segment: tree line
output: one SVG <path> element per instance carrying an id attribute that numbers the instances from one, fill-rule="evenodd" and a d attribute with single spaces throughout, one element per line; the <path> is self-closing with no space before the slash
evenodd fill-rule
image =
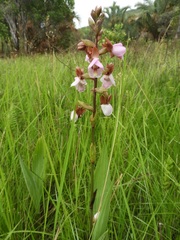
<path id="1" fill-rule="evenodd" d="M 44 52 L 48 52 L 54 50 L 66 49 L 77 40 L 77 38 L 90 34 L 88 28 L 84 28 L 80 30 L 75 29 L 74 18 L 79 19 L 74 10 L 75 0 L 44 0 L 40 1 L 34 0 L 0 0 L 0 38 L 1 50 L 4 52 L 8 52 L 13 51 L 21 53 Z M 114 1 L 112 6 L 104 9 L 105 15 L 104 32 L 116 41 L 121 38 L 125 40 L 130 39 L 136 39 L 140 38 L 158 40 L 164 37 L 168 38 L 180 37 L 180 0 L 144 0 L 144 3 L 136 3 L 136 9 L 132 9 L 128 6 L 121 9 Z"/>
<path id="2" fill-rule="evenodd" d="M 180 38 L 180 0 L 144 0 L 143 4 L 138 2 L 135 6 L 136 8 L 131 10 L 129 6 L 121 8 L 114 2 L 112 6 L 104 9 L 106 15 L 105 24 L 105 28 L 111 36 L 117 37 L 117 34 L 121 33 L 122 37 L 130 39 L 137 39 L 141 37 L 145 39 L 160 40 L 162 37 L 167 38 L 175 38 L 173 37 Z M 114 29 L 114 34 L 112 33 Z"/>

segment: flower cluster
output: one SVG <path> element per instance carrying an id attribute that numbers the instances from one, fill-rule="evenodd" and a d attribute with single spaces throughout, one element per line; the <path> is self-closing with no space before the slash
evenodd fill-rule
<path id="1" fill-rule="evenodd" d="M 85 52 L 85 59 L 88 63 L 87 73 L 84 73 L 84 69 L 79 68 L 81 67 L 76 67 L 76 76 L 73 83 L 70 85 L 75 87 L 79 92 L 85 92 L 87 83 L 86 80 L 89 79 L 95 81 L 100 78 L 101 85 L 102 84 L 100 88 L 94 87 L 93 91 L 100 94 L 100 99 L 101 107 L 102 111 L 105 116 L 109 116 L 113 113 L 113 109 L 110 103 L 111 97 L 106 91 L 112 86 L 116 86 L 114 78 L 112 74 L 114 69 L 114 64 L 110 63 L 104 67 L 100 60 L 100 56 L 103 54 L 109 53 L 111 57 L 115 56 L 120 59 L 124 59 L 123 58 L 124 53 L 125 55 L 126 49 L 122 44 L 123 43 L 112 44 L 110 40 L 106 38 L 100 50 L 98 47 L 98 42 L 101 38 L 102 34 L 102 24 L 104 19 L 104 15 L 102 11 L 101 7 L 96 7 L 91 13 L 91 18 L 89 18 L 89 25 L 94 32 L 96 37 L 94 42 L 87 39 L 81 40 L 78 44 L 77 49 Z M 87 108 L 87 104 L 81 102 L 81 104 L 76 106 L 75 110 L 71 112 L 71 120 L 77 121 L 87 109 L 93 111 L 93 108 L 89 106 Z"/>

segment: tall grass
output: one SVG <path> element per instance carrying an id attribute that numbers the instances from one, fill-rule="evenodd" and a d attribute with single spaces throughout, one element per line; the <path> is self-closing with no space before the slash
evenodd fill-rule
<path id="1" fill-rule="evenodd" d="M 90 170 L 89 153 L 91 125 L 88 112 L 75 124 L 70 121 L 70 113 L 73 109 L 77 100 L 82 100 L 90 104 L 93 96 L 76 92 L 69 86 L 73 80 L 76 66 L 87 67 L 81 54 L 68 53 L 57 57 L 54 55 L 27 57 L 0 60 L 0 190 L 0 239 L 10 239 L 14 240 L 25 239 L 54 239 L 89 239 Z M 140 46 L 129 47 L 123 62 L 113 58 L 115 66 L 114 77 L 116 81 L 116 87 L 111 89 L 114 111 L 112 117 L 103 117 L 99 107 L 98 112 L 98 122 L 96 128 L 97 156 L 102 161 L 105 153 L 110 162 L 109 168 L 113 189 L 110 204 L 110 213 L 108 225 L 108 239 L 128 239 L 150 240 L 155 239 L 180 240 L 180 203 L 179 162 L 180 136 L 179 132 L 180 120 L 180 83 L 179 46 L 154 43 Z M 37 169 L 45 164 L 45 175 L 39 180 L 43 187 L 42 192 L 34 189 L 40 202 L 39 207 L 35 208 L 32 195 L 34 185 L 27 187 L 28 182 L 23 173 L 23 165 L 29 177 L 29 182 L 34 181 L 35 169 L 37 163 Z M 43 159 L 40 163 L 36 162 L 39 149 L 38 145 L 42 138 Z M 92 88 L 90 81 L 87 88 Z"/>

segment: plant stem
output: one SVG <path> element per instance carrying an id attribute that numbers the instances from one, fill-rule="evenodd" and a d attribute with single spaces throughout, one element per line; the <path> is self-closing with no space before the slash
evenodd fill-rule
<path id="1" fill-rule="evenodd" d="M 91 190 L 90 211 L 91 211 L 90 216 L 90 232 L 92 231 L 93 225 L 93 207 L 95 199 L 94 184 L 94 159 L 90 159 L 91 161 Z M 94 79 L 94 83 L 93 100 L 93 116 L 92 127 L 91 140 L 91 144 L 93 147 L 94 149 L 95 145 L 95 123 L 94 119 L 96 114 L 96 95 L 95 88 L 97 88 L 97 78 Z"/>

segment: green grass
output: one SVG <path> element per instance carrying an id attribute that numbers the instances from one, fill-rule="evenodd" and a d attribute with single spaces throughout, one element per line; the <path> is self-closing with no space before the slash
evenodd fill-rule
<path id="1" fill-rule="evenodd" d="M 87 91 L 81 94 L 69 86 L 74 79 L 76 66 L 82 66 L 86 69 L 87 65 L 84 61 L 84 56 L 79 52 L 57 56 L 53 55 L 26 57 L 0 60 L 0 204 L 0 239 L 22 240 L 29 239 L 35 240 L 76 239 L 89 239 L 90 170 L 89 153 L 91 134 L 90 113 L 86 112 L 82 119 L 78 120 L 77 124 L 70 122 L 70 113 L 73 109 L 78 99 L 91 105 L 92 100 L 91 91 L 92 83 L 88 82 Z M 113 186 L 110 201 L 110 213 L 108 221 L 108 239 L 147 240 L 157 239 L 180 240 L 180 193 L 179 162 L 180 136 L 179 132 L 180 120 L 180 66 L 178 61 L 180 56 L 178 43 L 160 44 L 155 43 L 141 46 L 129 47 L 123 62 L 114 58 L 110 60 L 115 64 L 114 77 L 117 85 L 109 90 L 112 94 L 113 116 L 107 118 L 102 115 L 99 106 L 96 125 L 97 159 L 108 159 L 109 163 L 107 170 L 110 174 Z M 46 168 L 45 174 L 40 180 L 34 177 L 37 169 L 41 169 L 40 165 Z M 35 209 L 32 195 L 33 187 L 40 202 Z M 28 191 L 27 181 L 35 181 L 35 185 L 43 183 L 42 190 L 32 185 Z M 36 161 L 43 151 L 43 160 Z M 22 168 L 29 177 L 25 179 Z M 109 60 L 107 56 L 102 61 Z"/>

